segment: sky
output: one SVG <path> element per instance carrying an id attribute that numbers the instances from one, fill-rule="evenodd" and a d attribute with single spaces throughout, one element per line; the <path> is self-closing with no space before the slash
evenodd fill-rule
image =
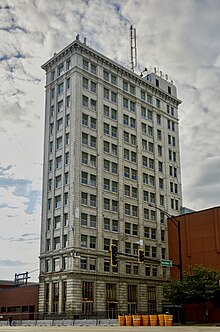
<path id="1" fill-rule="evenodd" d="M 78 33 L 82 41 L 86 36 L 88 45 L 126 67 L 130 69 L 130 24 L 137 29 L 137 58 L 138 66 L 135 73 L 139 74 L 146 66 L 150 72 L 155 67 L 172 79 L 178 90 L 178 98 L 182 100 L 179 111 L 183 206 L 196 210 L 204 209 L 219 205 L 220 189 L 220 119 L 219 115 L 220 109 L 220 0 L 214 0 L 46 0 L 0 0 L 0 184 L 0 279 L 13 280 L 15 273 L 30 272 L 31 281 L 38 281 L 41 204 L 44 114 L 44 96 L 45 74 L 41 67 L 54 54 L 72 42 Z"/>

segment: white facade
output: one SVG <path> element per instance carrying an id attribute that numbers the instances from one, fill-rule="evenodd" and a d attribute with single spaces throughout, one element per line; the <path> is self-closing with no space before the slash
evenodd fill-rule
<path id="1" fill-rule="evenodd" d="M 161 310 L 162 302 L 162 284 L 169 276 L 169 268 L 162 268 L 159 263 L 160 258 L 168 259 L 166 219 L 161 209 L 173 215 L 179 213 L 181 202 L 181 189 L 178 124 L 178 106 L 181 102 L 177 97 L 175 85 L 154 74 L 150 74 L 143 78 L 112 61 L 89 47 L 77 39 L 42 66 L 46 73 L 46 93 L 43 193 L 41 238 L 40 267 L 40 312 L 53 313 L 74 316 L 87 315 L 93 312 L 113 317 L 117 312 L 149 312 Z M 137 258 L 119 255 L 118 269 L 111 266 L 109 250 L 111 243 L 116 243 L 119 252 L 137 256 L 138 247 L 145 251 L 145 264 L 138 264 Z"/>

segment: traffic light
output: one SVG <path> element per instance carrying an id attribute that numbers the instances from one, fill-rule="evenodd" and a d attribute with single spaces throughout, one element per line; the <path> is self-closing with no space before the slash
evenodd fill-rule
<path id="1" fill-rule="evenodd" d="M 117 246 L 115 244 L 111 244 L 110 250 L 111 258 L 111 266 L 117 266 L 118 262 L 117 255 Z"/>
<path id="2" fill-rule="evenodd" d="M 138 249 L 138 263 L 144 263 L 145 256 L 144 255 L 144 251 L 142 249 Z"/>

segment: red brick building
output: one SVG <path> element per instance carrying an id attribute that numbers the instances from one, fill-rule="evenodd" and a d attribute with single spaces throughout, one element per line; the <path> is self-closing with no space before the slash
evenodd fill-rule
<path id="1" fill-rule="evenodd" d="M 187 270 L 189 266 L 199 265 L 212 267 L 216 269 L 220 269 L 220 207 L 215 207 L 204 210 L 189 213 L 168 219 L 168 231 L 169 253 L 169 257 L 175 265 L 179 263 L 178 238 L 178 229 L 175 225 L 175 220 L 180 222 L 181 245 L 183 270 Z M 203 320 L 197 307 L 193 306 L 186 306 L 186 319 L 190 321 L 197 320 Z M 212 312 L 212 317 L 209 318 L 213 321 L 220 321 L 220 308 L 214 308 Z M 179 269 L 176 267 L 171 267 L 171 277 L 179 277 Z"/>
<path id="2" fill-rule="evenodd" d="M 38 299 L 39 285 L 36 283 L 30 283 L 26 285 L 19 286 L 15 286 L 13 282 L 7 281 L 0 281 L 0 314 L 3 318 L 1 319 L 8 319 L 9 315 L 13 317 L 13 320 L 36 319 L 37 314 L 38 310 Z"/>

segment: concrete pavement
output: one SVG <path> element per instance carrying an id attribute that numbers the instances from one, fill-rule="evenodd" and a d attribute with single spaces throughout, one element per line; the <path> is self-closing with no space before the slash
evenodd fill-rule
<path id="1" fill-rule="evenodd" d="M 103 326 L 94 326 L 88 327 L 80 326 L 38 326 L 40 327 L 34 326 L 0 326 L 0 332 L 16 331 L 19 332 L 77 332 L 128 332 L 158 332 L 209 332 L 216 331 L 214 332 L 220 331 L 219 327 L 215 326 L 191 326 L 185 325 L 187 326 L 181 326 L 161 327 L 159 326 L 155 327 L 151 326 L 147 327 L 147 326 L 138 327 L 110 326 L 111 327 Z"/>

